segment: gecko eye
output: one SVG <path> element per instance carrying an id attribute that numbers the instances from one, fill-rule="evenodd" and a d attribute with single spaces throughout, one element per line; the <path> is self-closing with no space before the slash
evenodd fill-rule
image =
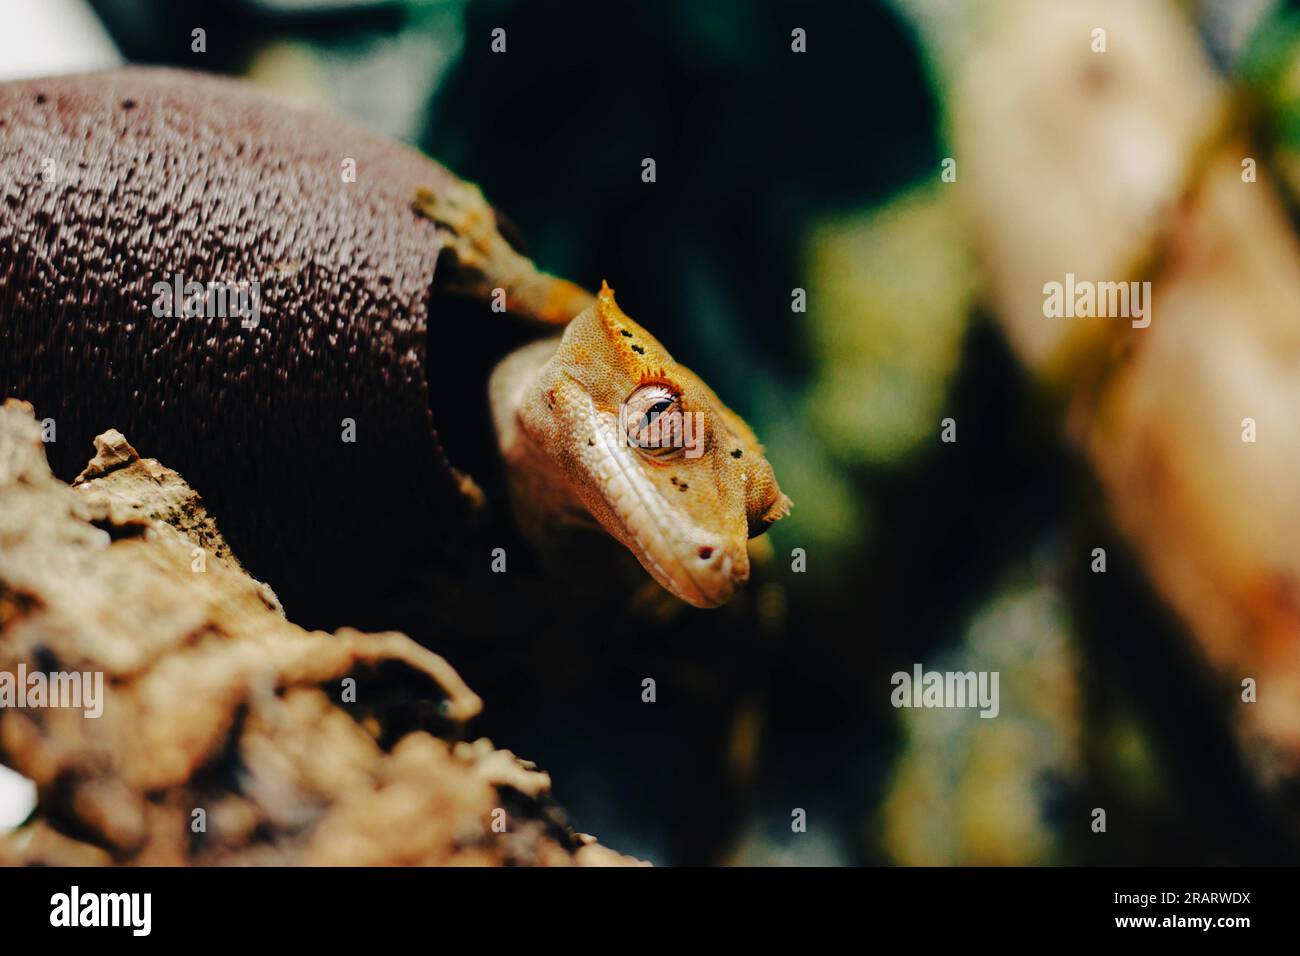
<path id="1" fill-rule="evenodd" d="M 630 396 L 621 409 L 624 430 L 629 444 L 647 456 L 662 459 L 673 457 L 681 453 L 688 443 L 680 396 L 668 387 L 660 383 L 640 387 Z"/>

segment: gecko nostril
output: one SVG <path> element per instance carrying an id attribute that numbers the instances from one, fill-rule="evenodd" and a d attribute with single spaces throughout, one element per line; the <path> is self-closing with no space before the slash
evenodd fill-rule
<path id="1" fill-rule="evenodd" d="M 700 559 L 705 560 L 709 559 L 712 555 L 714 550 L 712 547 L 704 546 L 698 549 L 698 555 Z"/>

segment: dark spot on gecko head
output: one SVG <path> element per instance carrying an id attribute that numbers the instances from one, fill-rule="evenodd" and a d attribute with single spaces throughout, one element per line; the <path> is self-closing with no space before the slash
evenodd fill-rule
<path id="1" fill-rule="evenodd" d="M 632 345 L 631 349 L 638 354 L 644 354 L 644 348 L 640 346 L 636 345 Z"/>
<path id="2" fill-rule="evenodd" d="M 684 481 L 673 475 L 670 479 L 671 484 L 679 488 L 679 490 L 684 491 L 688 490 L 689 484 Z"/>
<path id="3" fill-rule="evenodd" d="M 588 439 L 587 444 L 589 447 L 594 446 L 594 440 L 590 439 Z"/>
<path id="4" fill-rule="evenodd" d="M 620 334 L 625 337 L 632 337 L 632 333 L 624 329 L 620 330 Z"/>
<path id="5" fill-rule="evenodd" d="M 48 99 L 47 95 L 43 93 L 38 93 L 35 98 L 36 104 L 41 105 L 45 104 Z"/>
<path id="6" fill-rule="evenodd" d="M 731 458 L 738 459 L 742 457 L 743 453 L 742 449 L 734 449 L 731 453 Z"/>
<path id="7" fill-rule="evenodd" d="M 130 110 L 134 109 L 137 104 L 135 100 L 129 98 L 122 101 L 121 106 L 126 110 Z"/>

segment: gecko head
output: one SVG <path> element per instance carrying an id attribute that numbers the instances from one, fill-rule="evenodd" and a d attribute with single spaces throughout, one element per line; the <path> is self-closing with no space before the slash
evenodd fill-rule
<path id="1" fill-rule="evenodd" d="M 658 341 L 618 308 L 612 290 L 604 284 L 595 304 L 571 321 L 553 352 L 516 390 L 512 404 L 519 438 L 531 449 L 531 457 L 515 455 L 516 461 L 544 461 L 571 501 L 627 548 L 662 586 L 693 606 L 712 607 L 725 603 L 750 573 L 747 541 L 787 514 L 790 507 L 752 430 L 694 374 L 676 362 Z M 553 488 L 534 487 L 531 506 L 556 508 Z"/>

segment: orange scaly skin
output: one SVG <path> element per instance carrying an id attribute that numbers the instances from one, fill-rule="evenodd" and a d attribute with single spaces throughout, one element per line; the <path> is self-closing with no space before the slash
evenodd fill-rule
<path id="1" fill-rule="evenodd" d="M 562 337 L 532 344 L 506 358 L 493 373 L 490 390 L 500 446 L 510 472 L 516 510 L 525 533 L 541 537 L 558 526 L 596 522 L 631 551 L 661 586 L 698 608 L 722 605 L 749 576 L 748 539 L 762 533 L 791 508 L 752 430 L 692 372 L 674 361 L 662 344 L 618 308 L 611 289 L 604 284 L 595 303 L 570 322 Z M 630 442 L 628 424 L 648 421 L 661 406 L 661 413 L 687 416 L 702 428 L 671 447 L 645 448 Z"/>

